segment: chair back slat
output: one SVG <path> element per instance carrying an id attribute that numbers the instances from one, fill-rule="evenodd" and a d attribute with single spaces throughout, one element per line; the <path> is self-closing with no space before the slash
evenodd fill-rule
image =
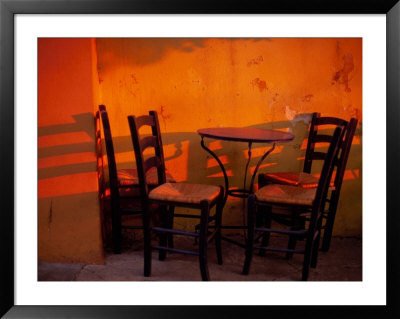
<path id="1" fill-rule="evenodd" d="M 111 196 L 114 197 L 118 196 L 119 192 L 118 189 L 118 185 L 117 170 L 113 143 L 111 131 L 108 114 L 106 110 L 104 105 L 99 105 L 100 115 L 102 122 L 106 150 L 108 166 L 109 174 L 109 180 Z"/>
<path id="2" fill-rule="evenodd" d="M 334 164 L 336 167 L 336 173 L 334 183 L 335 187 L 332 193 L 332 198 L 334 198 L 333 203 L 334 201 L 336 206 L 337 204 L 340 193 L 341 188 L 346 167 L 351 147 L 352 143 L 355 133 L 358 121 L 357 119 L 353 118 L 349 121 L 349 123 L 346 128 L 344 138 L 340 148 L 340 152 Z"/>
<path id="3" fill-rule="evenodd" d="M 155 148 L 157 144 L 158 140 L 156 136 L 146 136 L 140 140 L 141 148 L 144 151 L 148 148 L 152 147 Z"/>
<path id="4" fill-rule="evenodd" d="M 342 141 L 342 131 L 343 131 L 341 127 L 337 127 L 334 132 L 331 143 L 326 154 L 325 160 L 322 169 L 313 205 L 311 216 L 309 229 L 310 233 L 314 236 L 316 227 L 323 212 L 328 191 L 330 183 L 334 168 L 334 162 L 338 156 Z"/>
<path id="5" fill-rule="evenodd" d="M 136 124 L 138 129 L 139 129 L 143 126 L 155 126 L 154 117 L 146 115 L 142 115 L 144 116 L 140 116 L 136 117 Z"/>
<path id="6" fill-rule="evenodd" d="M 161 166 L 161 163 L 159 158 L 154 156 L 155 157 L 152 157 L 148 158 L 144 161 L 143 166 L 145 173 L 146 173 L 150 170 L 155 167 L 158 168 Z"/>
<path id="7" fill-rule="evenodd" d="M 314 137 L 314 143 L 330 143 L 332 138 L 332 135 L 323 134 L 319 134 Z"/>
<path id="8" fill-rule="evenodd" d="M 312 166 L 313 160 L 324 160 L 325 156 L 318 155 L 314 155 L 316 147 L 318 143 L 330 143 L 333 135 L 323 134 L 317 134 L 326 126 L 333 126 L 342 128 L 342 137 L 344 132 L 343 129 L 347 126 L 348 122 L 342 119 L 333 117 L 321 117 L 319 113 L 315 112 L 312 116 L 307 144 L 307 147 L 304 164 L 303 171 L 307 173 L 311 173 Z"/>
<path id="9" fill-rule="evenodd" d="M 326 153 L 322 152 L 313 152 L 311 155 L 311 159 L 314 160 L 324 160 L 326 157 Z"/>
<path id="10" fill-rule="evenodd" d="M 147 200 L 149 189 L 146 178 L 146 174 L 150 169 L 155 168 L 157 169 L 158 184 L 162 184 L 166 182 L 164 156 L 160 129 L 158 119 L 157 111 L 150 111 L 148 115 L 141 116 L 137 117 L 133 115 L 127 117 L 131 133 L 131 136 L 135 154 L 139 181 L 139 187 L 143 201 Z M 139 129 L 143 126 L 151 126 L 152 136 L 143 136 L 139 133 Z M 152 147 L 154 148 L 154 156 L 150 157 L 145 160 L 143 153 L 145 150 Z"/>
<path id="11" fill-rule="evenodd" d="M 344 127 L 346 124 L 347 126 L 347 121 L 340 118 L 323 116 L 325 117 L 319 117 L 316 121 L 316 125 L 334 125 Z"/>

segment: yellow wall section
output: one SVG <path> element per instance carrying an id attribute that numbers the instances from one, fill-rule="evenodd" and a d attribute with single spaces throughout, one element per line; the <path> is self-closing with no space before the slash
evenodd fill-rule
<path id="1" fill-rule="evenodd" d="M 166 154 L 166 166 L 177 180 L 202 183 L 223 184 L 220 170 L 200 146 L 200 138 L 195 131 L 200 128 L 219 126 L 259 127 L 280 129 L 293 132 L 296 136 L 294 141 L 278 147 L 265 161 L 263 171 L 298 171 L 302 169 L 310 113 L 317 111 L 323 115 L 340 117 L 348 120 L 352 117 L 358 118 L 359 124 L 347 167 L 334 233 L 338 235 L 361 235 L 361 184 L 362 70 L 362 40 L 349 38 L 281 39 L 277 38 L 263 39 L 108 39 L 96 39 L 101 102 L 105 104 L 109 113 L 119 168 L 135 167 L 126 115 L 133 114 L 140 115 L 152 110 L 158 111 Z M 215 146 L 216 153 L 223 158 L 230 177 L 231 186 L 242 187 L 244 169 L 247 157 L 247 145 L 243 143 L 221 142 Z M 224 211 L 224 223 L 242 222 L 241 200 L 230 199 Z M 250 165 L 251 172 L 268 145 L 254 145 L 253 159 Z"/>
<path id="2" fill-rule="evenodd" d="M 38 233 L 38 257 L 40 261 L 65 262 L 104 263 L 103 249 L 101 235 L 95 148 L 93 111 L 97 106 L 98 83 L 96 65 L 95 39 L 58 39 L 44 38 L 38 40 Z"/>

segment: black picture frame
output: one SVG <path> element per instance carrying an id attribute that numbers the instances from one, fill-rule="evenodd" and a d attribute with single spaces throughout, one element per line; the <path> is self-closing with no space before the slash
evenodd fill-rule
<path id="1" fill-rule="evenodd" d="M 300 0 L 222 2 L 213 1 L 143 0 L 130 1 L 126 0 L 56 0 L 50 1 L 0 0 L 0 164 L 0 179 L 1 183 L 0 200 L 0 241 L 1 245 L 0 264 L 0 315 L 6 318 L 199 318 L 214 316 L 220 318 L 245 318 L 252 315 L 293 317 L 302 318 L 321 315 L 325 318 L 348 318 L 368 316 L 379 318 L 400 318 L 399 297 L 399 250 L 396 243 L 400 243 L 398 227 L 399 223 L 399 210 L 396 182 L 400 180 L 399 175 L 400 150 L 398 140 L 400 133 L 399 90 L 400 66 L 400 5 L 399 0 L 328 0 L 322 1 Z M 306 13 L 325 14 L 386 14 L 387 28 L 387 72 L 386 165 L 387 187 L 386 199 L 387 225 L 387 306 L 155 306 L 14 306 L 14 159 L 14 14 L 37 14 L 41 13 L 87 14 L 149 13 L 158 14 L 227 14 L 231 13 L 260 14 L 299 14 Z"/>

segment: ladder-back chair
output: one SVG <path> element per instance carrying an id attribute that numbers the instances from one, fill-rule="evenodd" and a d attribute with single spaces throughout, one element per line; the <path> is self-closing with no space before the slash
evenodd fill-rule
<path id="1" fill-rule="evenodd" d="M 253 256 L 253 252 L 255 248 L 264 251 L 277 251 L 289 253 L 297 253 L 304 254 L 302 276 L 302 280 L 307 280 L 309 273 L 309 267 L 316 267 L 317 263 L 318 249 L 322 222 L 323 208 L 328 190 L 333 170 L 333 163 L 336 160 L 341 141 L 342 128 L 337 127 L 330 141 L 330 145 L 325 157 L 320 177 L 316 188 L 303 188 L 291 185 L 273 184 L 269 184 L 261 188 L 249 197 L 248 204 L 248 239 L 246 244 L 245 261 L 243 268 L 243 274 L 248 274 Z M 278 228 L 271 228 L 271 224 L 264 225 L 256 225 L 256 214 L 266 214 L 266 220 L 270 220 L 274 218 L 273 208 L 277 208 L 275 207 L 296 209 L 298 211 L 311 211 L 308 222 L 304 224 L 304 220 L 300 219 L 300 227 L 296 228 L 291 225 L 290 229 Z M 305 249 L 296 249 L 292 247 L 285 248 L 269 246 L 269 234 L 275 233 L 289 236 L 291 239 L 295 238 L 304 240 Z M 255 236 L 256 232 L 268 235 L 263 238 L 264 242 L 258 246 Z"/>
<path id="2" fill-rule="evenodd" d="M 325 133 L 320 133 L 327 127 L 338 126 L 344 129 L 344 140 L 341 146 L 338 157 L 334 164 L 335 174 L 333 179 L 330 183 L 330 191 L 327 198 L 327 207 L 324 211 L 324 220 L 323 227 L 324 231 L 321 250 L 325 251 L 329 250 L 333 229 L 344 174 L 357 124 L 357 119 L 353 118 L 348 122 L 342 119 L 333 117 L 321 117 L 319 113 L 313 113 L 307 144 L 303 172 L 281 172 L 260 174 L 258 180 L 260 188 L 271 183 L 296 186 L 306 188 L 316 188 L 318 184 L 318 177 L 311 174 L 313 162 L 325 160 L 325 153 L 316 149 L 320 143 L 330 142 L 331 136 Z"/>
<path id="3" fill-rule="evenodd" d="M 224 190 L 222 186 L 181 183 L 171 183 L 166 181 L 164 157 L 157 113 L 150 110 L 149 115 L 139 116 L 128 116 L 129 123 L 136 159 L 142 204 L 145 209 L 143 216 L 144 234 L 144 276 L 151 276 L 151 270 L 152 250 L 156 248 L 159 252 L 159 260 L 165 260 L 167 251 L 199 256 L 200 271 L 202 280 L 210 280 L 207 262 L 207 247 L 210 240 L 214 237 L 217 251 L 218 263 L 222 265 L 221 238 L 221 218 L 223 206 L 223 198 Z M 199 249 L 195 251 L 175 248 L 171 245 L 172 240 L 168 236 L 181 235 L 198 238 Z M 200 218 L 199 233 L 182 230 L 174 228 L 173 217 Z M 158 182 L 160 186 L 150 189 L 145 177 L 147 171 L 155 168 L 157 170 Z M 199 209 L 201 215 L 177 214 L 173 212 L 175 206 Z M 150 224 L 152 210 L 150 209 L 151 205 L 158 205 L 161 225 L 154 226 Z M 160 239 L 158 245 L 151 245 L 152 233 L 157 233 Z M 139 130 L 146 126 L 151 128 L 151 135 L 140 134 Z M 210 234 L 208 230 L 209 221 L 215 221 L 215 228 Z M 214 216 L 210 216 L 210 211 L 215 205 L 216 211 Z"/>

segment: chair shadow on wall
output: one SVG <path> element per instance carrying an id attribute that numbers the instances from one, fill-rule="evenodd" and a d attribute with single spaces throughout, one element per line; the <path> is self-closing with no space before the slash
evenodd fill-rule
<path id="1" fill-rule="evenodd" d="M 174 160 L 179 159 L 183 154 L 183 144 L 188 145 L 187 165 L 186 179 L 179 181 L 194 183 L 205 183 L 217 185 L 224 185 L 224 180 L 219 165 L 213 162 L 209 154 L 202 149 L 200 144 L 201 138 L 196 132 L 169 132 L 162 134 L 164 147 L 172 148 L 173 152 L 168 152 L 165 158 L 166 166 Z M 291 121 L 286 121 L 263 123 L 251 126 L 256 128 L 288 130 L 295 134 L 295 139 L 290 142 L 278 144 L 275 151 L 270 154 L 264 161 L 258 172 L 301 171 L 303 162 L 308 134 L 308 125 L 312 114 L 302 114 L 297 116 Z M 95 124 L 95 116 L 91 113 L 72 115 L 76 123 L 41 127 L 37 128 L 40 137 L 65 133 L 86 132 L 90 138 L 88 142 L 66 143 L 61 145 L 40 147 L 38 151 L 38 158 L 46 160 L 52 157 L 67 155 L 78 155 L 87 152 L 95 152 L 96 130 L 89 129 Z M 243 184 L 244 171 L 246 166 L 248 145 L 243 143 L 224 141 L 219 141 L 217 147 L 214 151 L 218 156 L 224 158 L 224 165 L 227 172 L 230 186 L 242 188 Z M 38 165 L 38 181 L 64 176 L 86 173 L 96 173 L 97 161 L 93 160 L 61 165 L 48 166 Z M 361 144 L 353 142 L 350 155 L 347 165 L 343 187 L 346 188 L 346 184 L 357 183 L 361 175 Z M 115 154 L 130 152 L 132 160 L 117 163 L 118 169 L 135 168 L 134 154 L 130 135 L 113 137 Z M 85 198 L 89 194 L 84 193 L 80 194 L 74 191 L 66 189 L 63 195 L 40 199 L 42 206 L 48 206 L 51 213 L 51 206 L 55 199 L 69 198 L 73 196 L 78 202 L 80 197 Z M 259 159 L 270 145 L 254 143 L 252 159 L 249 166 L 247 180 L 249 184 L 251 174 Z M 103 211 L 101 214 L 103 231 L 103 242 L 106 247 L 109 242 L 110 229 L 108 213 Z M 355 137 L 361 137 L 361 126 L 356 131 Z M 102 141 L 103 156 L 105 154 L 104 140 Z M 216 140 L 207 139 L 206 143 L 216 142 Z M 134 239 L 141 239 L 142 235 L 138 234 Z M 122 235 L 132 239 L 132 235 L 124 234 Z M 107 166 L 100 168 L 106 173 Z M 41 216 L 50 220 L 50 212 L 48 216 Z M 142 223 L 137 220 L 133 223 Z"/>
<path id="2" fill-rule="evenodd" d="M 93 229 L 93 225 L 99 224 L 96 182 L 90 183 L 84 183 L 97 173 L 94 143 L 95 137 L 93 113 L 72 114 L 73 122 L 38 127 L 38 217 L 38 260 L 53 262 L 82 262 L 82 257 L 89 262 L 101 263 L 104 261 L 102 252 L 97 252 L 102 243 L 99 237 L 99 230 L 89 232 L 88 229 Z M 93 251 L 93 254 L 88 254 L 87 251 Z M 85 243 L 80 246 L 80 241 Z"/>

